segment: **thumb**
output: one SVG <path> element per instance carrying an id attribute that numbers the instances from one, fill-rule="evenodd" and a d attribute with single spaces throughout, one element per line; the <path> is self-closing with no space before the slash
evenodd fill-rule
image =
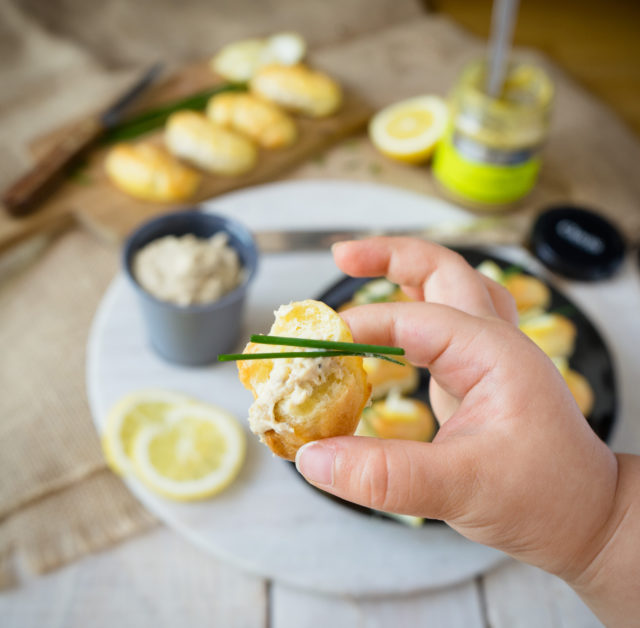
<path id="1" fill-rule="evenodd" d="M 396 440 L 387 440 L 365 437 L 336 437 L 308 443 L 299 450 L 296 459 L 297 470 L 314 486 L 346 500 L 375 509 L 436 519 L 453 519 L 463 512 L 469 502 L 471 482 L 464 479 L 472 479 L 473 467 L 464 447 L 456 446 L 455 442 L 436 443 Z"/>

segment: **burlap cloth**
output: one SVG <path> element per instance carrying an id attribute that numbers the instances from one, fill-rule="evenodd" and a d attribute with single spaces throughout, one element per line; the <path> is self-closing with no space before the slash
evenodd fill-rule
<path id="1" fill-rule="evenodd" d="M 69 0 L 61 2 L 0 3 L 0 84 L 11 87 L 0 94 L 0 188 L 27 163 L 26 142 L 36 134 L 102 103 L 134 75 L 141 62 L 156 59 L 158 50 L 179 61 L 207 55 L 221 43 L 247 33 L 266 33 L 283 27 L 300 29 L 319 48 L 314 57 L 321 65 L 357 86 L 377 106 L 421 92 L 446 92 L 464 61 L 481 52 L 481 43 L 443 19 L 422 16 L 417 2 L 385 0 L 343 0 L 339 2 L 245 2 L 211 3 L 205 0 L 192 3 L 177 14 L 172 1 L 91 3 Z M 84 375 L 85 347 L 89 326 L 102 293 L 118 267 L 118 251 L 99 242 L 78 228 L 36 239 L 0 258 L 0 382 L 0 587 L 18 581 L 21 570 L 42 573 L 150 527 L 155 522 L 113 474 L 106 470 L 87 406 Z M 613 115 L 554 68 L 549 66 L 559 91 L 553 133 L 546 151 L 542 181 L 521 212 L 525 216 L 553 200 L 585 201 L 607 212 L 634 238 L 640 231 L 640 144 Z M 394 165 L 375 154 L 365 138 L 355 138 L 294 171 L 291 178 L 322 177 L 380 181 L 434 194 L 434 184 L 425 170 Z"/>

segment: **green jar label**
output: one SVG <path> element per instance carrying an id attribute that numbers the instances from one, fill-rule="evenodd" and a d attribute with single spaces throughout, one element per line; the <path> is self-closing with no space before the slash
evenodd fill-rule
<path id="1" fill-rule="evenodd" d="M 434 155 L 433 172 L 437 179 L 447 188 L 456 195 L 481 204 L 507 204 L 523 197 L 530 192 L 534 185 L 540 168 L 540 161 L 535 148 L 510 150 L 491 148 L 463 136 L 448 134 L 440 143 Z"/>

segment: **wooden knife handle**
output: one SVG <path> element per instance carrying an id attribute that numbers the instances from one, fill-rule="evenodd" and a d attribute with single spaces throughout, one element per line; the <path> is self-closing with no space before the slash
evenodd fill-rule
<path id="1" fill-rule="evenodd" d="M 80 155 L 93 143 L 98 139 L 104 129 L 98 118 L 92 118 L 84 121 L 70 131 L 63 140 L 59 142 L 37 162 L 35 166 L 23 176 L 11 185 L 3 194 L 2 201 L 7 211 L 14 216 L 19 216 L 29 213 L 48 195 L 64 176 L 67 170 Z"/>

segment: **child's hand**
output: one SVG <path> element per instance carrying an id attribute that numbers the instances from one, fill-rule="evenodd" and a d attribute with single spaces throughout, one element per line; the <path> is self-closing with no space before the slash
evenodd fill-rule
<path id="1" fill-rule="evenodd" d="M 411 363 L 429 368 L 432 375 L 431 400 L 441 427 L 433 443 L 342 437 L 310 443 L 300 450 L 297 460 L 299 471 L 313 484 L 345 499 L 377 509 L 441 519 L 469 538 L 494 547 L 571 580 L 577 578 L 600 550 L 616 492 L 617 464 L 614 454 L 593 434 L 552 362 L 516 328 L 516 310 L 508 292 L 473 269 L 457 254 L 430 243 L 400 238 L 377 238 L 365 241 L 342 243 L 333 247 L 336 264 L 352 276 L 386 276 L 419 302 L 365 305 L 342 313 L 358 342 L 403 346 Z"/>

